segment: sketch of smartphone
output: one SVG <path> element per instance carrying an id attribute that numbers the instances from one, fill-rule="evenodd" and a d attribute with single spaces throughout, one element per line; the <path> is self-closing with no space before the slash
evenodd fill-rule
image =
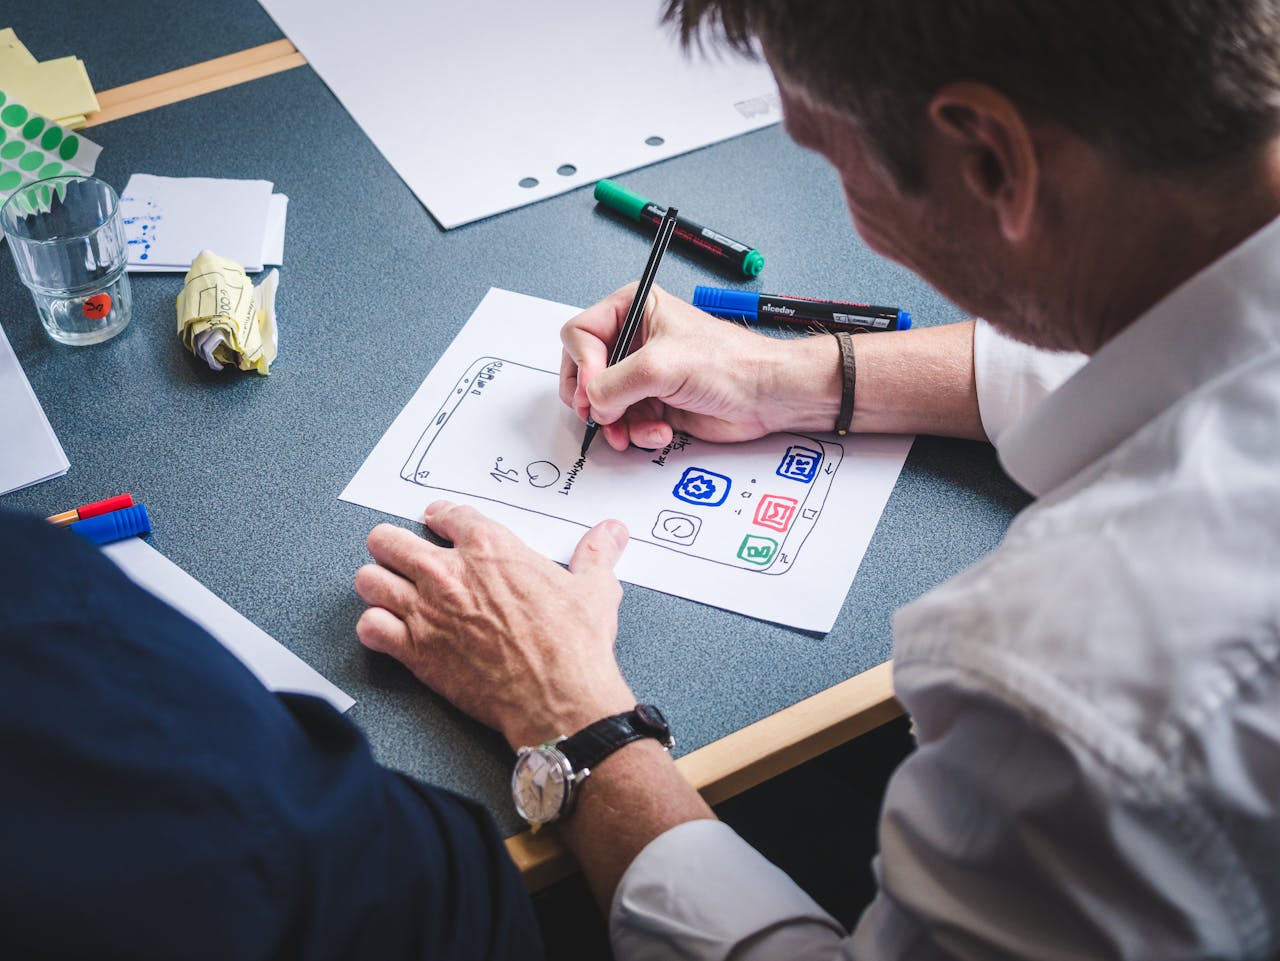
<path id="1" fill-rule="evenodd" d="M 558 373 L 495 357 L 481 357 L 468 367 L 422 432 L 401 470 L 402 479 L 420 486 L 506 504 L 587 529 L 609 516 L 626 522 L 634 541 L 737 568 L 778 575 L 791 569 L 807 536 L 818 522 L 845 451 L 841 444 L 796 434 L 779 434 L 742 444 L 710 444 L 678 432 L 664 450 L 615 452 L 599 438 L 584 461 L 579 455 L 585 425 L 558 400 Z"/>

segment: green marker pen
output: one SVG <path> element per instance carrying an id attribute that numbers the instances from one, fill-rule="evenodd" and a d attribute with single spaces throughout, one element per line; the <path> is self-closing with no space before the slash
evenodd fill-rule
<path id="1" fill-rule="evenodd" d="M 713 259 L 722 265 L 749 277 L 756 277 L 764 267 L 764 257 L 759 251 L 700 225 L 683 217 L 677 217 L 673 239 Z M 658 228 L 667 210 L 611 180 L 604 179 L 597 182 L 594 189 L 594 196 L 597 201 L 633 219 Z"/>

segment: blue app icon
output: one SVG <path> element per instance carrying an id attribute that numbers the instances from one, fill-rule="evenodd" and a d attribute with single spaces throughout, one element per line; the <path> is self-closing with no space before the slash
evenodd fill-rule
<path id="1" fill-rule="evenodd" d="M 823 455 L 818 451 L 799 445 L 791 445 L 787 449 L 781 462 L 776 471 L 777 476 L 809 484 L 817 475 Z"/>
<path id="2" fill-rule="evenodd" d="M 727 497 L 732 483 L 728 477 L 705 469 L 691 467 L 686 469 L 673 490 L 673 494 L 677 499 L 691 504 L 714 507 L 723 504 Z"/>

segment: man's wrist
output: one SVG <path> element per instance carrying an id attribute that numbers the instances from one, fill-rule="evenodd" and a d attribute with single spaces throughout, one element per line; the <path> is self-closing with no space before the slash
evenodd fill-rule
<path id="1" fill-rule="evenodd" d="M 776 340 L 772 341 L 771 355 L 765 367 L 766 374 L 761 380 L 760 402 L 770 431 L 794 430 L 829 431 L 833 429 L 840 411 L 842 387 L 842 367 L 840 349 L 834 337 L 824 334 L 784 340 L 785 348 L 778 349 Z"/>
<path id="2" fill-rule="evenodd" d="M 636 697 L 624 683 L 603 692 L 595 692 L 587 696 L 566 698 L 566 703 L 553 707 L 545 706 L 534 712 L 530 712 L 503 727 L 504 736 L 513 750 L 541 745 L 561 737 L 571 736 L 591 724 L 603 718 L 629 711 L 637 705 Z"/>

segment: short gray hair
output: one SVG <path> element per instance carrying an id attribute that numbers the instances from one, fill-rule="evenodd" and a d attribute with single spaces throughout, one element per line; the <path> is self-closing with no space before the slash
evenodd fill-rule
<path id="1" fill-rule="evenodd" d="M 758 36 L 783 73 L 818 103 L 848 113 L 864 128 L 873 148 L 904 187 L 914 189 L 921 185 L 918 144 L 928 99 L 945 83 L 966 80 L 989 84 L 1031 114 L 1052 118 L 1139 170 L 1166 173 L 1210 167 L 1258 146 L 1280 131 L 1280 0 L 668 0 L 666 18 L 677 25 L 686 44 L 699 39 L 708 25 L 742 51 Z"/>

